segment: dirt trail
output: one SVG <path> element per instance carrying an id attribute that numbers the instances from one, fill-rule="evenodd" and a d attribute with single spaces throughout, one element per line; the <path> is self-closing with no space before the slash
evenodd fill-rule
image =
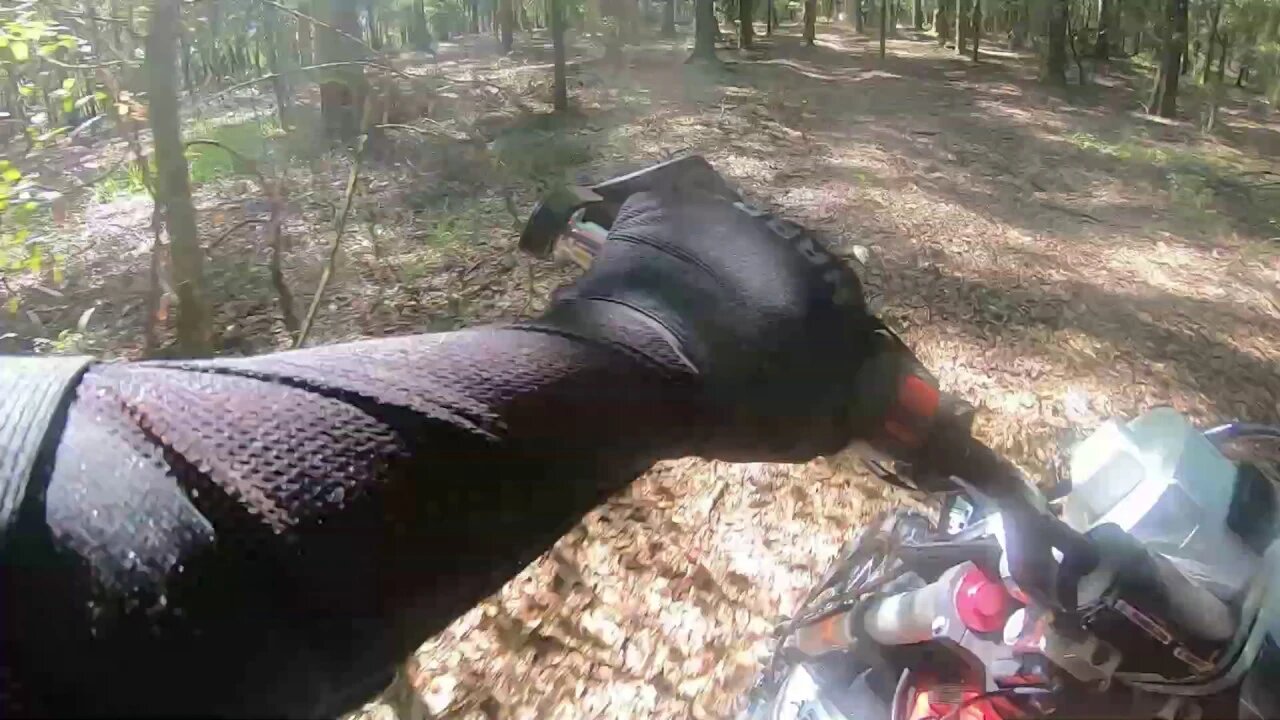
<path id="1" fill-rule="evenodd" d="M 979 434 L 1034 473 L 1042 471 L 1059 438 L 1156 405 L 1171 404 L 1204 423 L 1235 417 L 1275 421 L 1280 415 L 1280 262 L 1275 195 L 1266 198 L 1239 187 L 1240 172 L 1278 169 L 1279 126 L 1251 116 L 1243 100 L 1226 109 L 1230 129 L 1219 140 L 1203 138 L 1190 125 L 1152 122 L 1141 115 L 1134 87 L 1147 81 L 1121 67 L 1071 96 L 1052 94 L 1034 82 L 1034 68 L 1023 58 L 993 52 L 976 66 L 923 38 L 894 40 L 882 65 L 871 41 L 825 26 L 817 48 L 805 48 L 789 32 L 764 41 L 751 58 L 708 76 L 679 64 L 681 49 L 658 45 L 632 51 L 629 70 L 614 73 L 588 62 L 575 69 L 586 117 L 563 132 L 605 136 L 612 153 L 592 158 L 585 169 L 596 172 L 682 150 L 701 151 L 754 198 L 826 232 L 844 252 L 859 244 L 872 248 L 870 292 L 946 387 L 980 406 Z M 451 717 L 721 717 L 733 712 L 766 653 L 772 619 L 789 611 L 854 526 L 903 495 L 876 485 L 843 455 L 800 466 L 724 464 L 688 459 L 663 464 L 597 512 L 492 599 L 423 647 L 409 670 L 421 709 Z M 564 276 L 537 276 L 539 293 Z M 393 709 L 382 703 L 365 711 L 386 718 Z"/>

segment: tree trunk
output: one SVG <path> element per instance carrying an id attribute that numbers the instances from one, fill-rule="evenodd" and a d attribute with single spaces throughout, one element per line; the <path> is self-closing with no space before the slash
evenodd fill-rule
<path id="1" fill-rule="evenodd" d="M 972 36 L 973 34 L 972 61 L 975 63 L 979 61 L 981 32 L 982 32 L 982 25 L 981 0 L 973 0 L 972 17 Z"/>
<path id="2" fill-rule="evenodd" d="M 191 50 L 187 34 L 184 29 L 180 31 L 178 38 L 184 91 L 189 95 L 193 94 L 194 88 L 190 59 Z"/>
<path id="3" fill-rule="evenodd" d="M 314 64 L 313 36 L 313 26 L 310 20 L 300 17 L 296 18 L 299 54 L 299 61 L 302 66 L 308 66 Z M 303 3 L 298 6 L 301 13 L 309 15 L 313 12 L 311 3 Z"/>
<path id="4" fill-rule="evenodd" d="M 1241 64 L 1238 70 L 1237 78 L 1235 83 L 1236 87 L 1243 88 L 1247 79 L 1248 71 L 1249 70 L 1247 65 Z"/>
<path id="5" fill-rule="evenodd" d="M 665 0 L 663 11 L 662 30 L 661 30 L 663 37 L 675 37 L 676 33 L 675 24 L 675 8 L 676 0 Z"/>
<path id="6" fill-rule="evenodd" d="M 1204 64 L 1202 69 L 1201 84 L 1207 86 L 1210 81 L 1212 69 L 1215 44 L 1217 38 L 1220 19 L 1223 5 L 1222 0 L 1218 0 L 1214 7 L 1210 17 L 1210 26 L 1204 56 Z"/>
<path id="7" fill-rule="evenodd" d="M 934 13 L 934 29 L 937 36 L 938 47 L 944 47 L 950 38 L 952 27 L 951 19 L 948 13 L 948 3 L 944 0 L 939 0 Z"/>
<path id="8" fill-rule="evenodd" d="M 267 51 L 268 68 L 273 77 L 271 83 L 277 106 L 277 113 L 279 125 L 282 130 L 288 130 L 290 114 L 289 105 L 290 95 L 287 84 L 284 64 L 280 58 L 279 46 L 282 39 L 278 11 L 274 6 L 263 5 L 264 32 L 267 38 Z"/>
<path id="9" fill-rule="evenodd" d="M 547 0 L 551 37 L 552 35 L 554 69 L 553 84 L 553 99 L 554 109 L 558 112 L 568 111 L 567 81 L 566 74 L 565 21 L 562 4 L 565 0 Z"/>
<path id="10" fill-rule="evenodd" d="M 359 131 L 360 116 L 366 91 L 363 70 L 358 66 L 328 69 L 321 85 L 321 116 L 328 137 L 346 143 L 355 139 Z M 321 26 L 317 31 L 317 49 L 321 63 L 345 62 L 362 59 L 364 54 L 361 47 L 349 39 Z M 354 37 L 359 37 L 360 32 L 356 7 L 350 0 L 322 0 L 321 5 L 324 11 L 320 19 L 329 25 Z"/>
<path id="11" fill-rule="evenodd" d="M 191 198 L 188 171 L 181 134 L 178 109 L 176 40 L 180 26 L 181 0 L 155 0 L 152 7 L 151 23 L 146 42 L 146 59 L 148 82 L 149 117 L 152 130 L 157 174 L 157 200 L 163 204 L 169 236 L 173 285 L 178 298 L 177 331 L 178 348 L 186 356 L 204 356 L 210 354 L 211 347 L 209 315 L 203 295 L 203 252 L 199 242 L 195 211 Z"/>
<path id="12" fill-rule="evenodd" d="M 1181 68 L 1182 55 L 1185 44 L 1187 24 L 1188 0 L 1166 0 L 1165 8 L 1164 29 L 1165 34 L 1162 47 L 1162 58 L 1148 111 L 1170 119 L 1176 115 L 1178 85 Z"/>
<path id="13" fill-rule="evenodd" d="M 1046 82 L 1054 85 L 1065 86 L 1067 61 L 1066 54 L 1066 37 L 1068 21 L 1068 5 L 1067 0 L 1050 0 L 1049 10 L 1047 48 L 1043 77 Z"/>
<path id="14" fill-rule="evenodd" d="M 804 5 L 804 31 L 803 38 L 806 46 L 812 46 L 815 44 L 816 32 L 817 0 L 805 0 Z"/>
<path id="15" fill-rule="evenodd" d="M 752 47 L 754 31 L 753 22 L 753 8 L 755 0 L 738 0 L 739 10 L 739 45 L 741 49 L 749 49 Z"/>
<path id="16" fill-rule="evenodd" d="M 923 30 L 925 17 L 922 0 L 912 0 L 913 29 L 917 31 Z"/>
<path id="17" fill-rule="evenodd" d="M 1217 71 L 1217 79 L 1220 85 L 1224 81 L 1230 44 L 1230 35 L 1223 32 L 1221 42 L 1221 47 Z"/>
<path id="18" fill-rule="evenodd" d="M 1014 10 L 1014 15 L 1008 35 L 1008 49 L 1011 51 L 1020 51 L 1026 47 L 1029 20 L 1027 16 L 1026 7 L 1025 3 L 1019 3 Z"/>
<path id="19" fill-rule="evenodd" d="M 888 4 L 889 0 L 880 0 L 879 19 L 879 57 L 882 61 L 886 56 L 886 46 L 888 26 Z"/>
<path id="20" fill-rule="evenodd" d="M 514 21 L 513 0 L 498 0 L 498 21 L 501 27 L 501 38 L 500 40 L 503 53 L 508 54 L 512 51 L 513 43 L 513 27 Z"/>
<path id="21" fill-rule="evenodd" d="M 469 12 L 468 23 L 468 29 L 471 34 L 478 34 L 481 32 L 480 25 L 481 12 L 480 11 L 478 0 L 470 0 L 468 7 Z"/>
<path id="22" fill-rule="evenodd" d="M 380 50 L 383 44 L 382 37 L 378 24 L 375 8 L 375 0 L 369 0 L 366 4 L 366 22 L 368 29 L 369 44 L 375 50 Z"/>
<path id="23" fill-rule="evenodd" d="M 1102 61 L 1110 60 L 1110 37 L 1112 22 L 1112 12 L 1110 0 L 1098 0 L 1098 27 L 1093 54 L 1095 59 Z"/>
<path id="24" fill-rule="evenodd" d="M 432 48 L 432 38 L 428 29 L 425 0 L 414 0 L 412 11 L 412 17 L 409 37 L 414 48 L 419 51 L 426 51 Z"/>
<path id="25" fill-rule="evenodd" d="M 865 21 L 864 0 L 849 0 L 852 9 L 854 26 L 855 32 L 860 34 L 865 33 Z"/>
<path id="26" fill-rule="evenodd" d="M 717 31 L 713 0 L 695 0 L 695 45 L 690 59 L 707 60 L 716 61 L 715 50 L 715 37 Z"/>
<path id="27" fill-rule="evenodd" d="M 955 51 L 957 55 L 965 55 L 971 21 L 969 0 L 955 0 L 956 7 L 955 18 Z M 1049 0 L 1055 2 L 1058 0 Z"/>
<path id="28" fill-rule="evenodd" d="M 206 65 L 215 85 L 220 85 L 224 71 L 219 48 L 219 39 L 221 35 L 221 5 L 217 1 L 209 3 L 207 18 L 209 34 L 205 49 L 206 57 Z"/>

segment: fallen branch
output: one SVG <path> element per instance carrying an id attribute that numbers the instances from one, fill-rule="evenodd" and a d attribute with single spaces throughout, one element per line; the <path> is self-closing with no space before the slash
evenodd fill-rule
<path id="1" fill-rule="evenodd" d="M 522 99 L 511 91 L 506 88 L 491 81 L 480 79 L 459 79 L 446 76 L 438 75 L 438 77 L 444 80 L 449 84 L 437 88 L 437 92 L 444 92 L 450 89 L 455 85 L 472 85 L 492 87 L 496 90 L 506 99 L 519 109 L 526 110 L 527 108 Z"/>
<path id="2" fill-rule="evenodd" d="M 298 349 L 304 345 L 312 327 L 324 294 L 332 276 L 341 245 L 341 241 L 351 209 L 360 172 L 361 162 L 368 136 L 360 140 L 349 175 L 344 197 L 344 203 L 338 218 L 333 242 L 315 293 L 293 346 Z"/>
<path id="3" fill-rule="evenodd" d="M 1074 209 L 1054 203 L 1046 202 L 1039 203 L 1044 207 L 1081 218 L 1096 223 L 1103 222 L 1096 217 L 1086 212 Z"/>
<path id="4" fill-rule="evenodd" d="M 437 121 L 425 117 L 421 119 L 439 128 L 433 131 L 428 129 L 406 124 L 390 123 L 377 125 L 373 126 L 378 129 L 392 129 L 409 131 L 428 136 L 443 136 L 453 140 L 462 141 L 472 140 L 472 138 L 460 132 L 451 129 Z"/>
<path id="5" fill-rule="evenodd" d="M 225 230 L 216 238 L 206 246 L 206 250 L 213 250 L 232 235 L 232 234 L 245 226 L 263 224 L 270 221 L 259 218 L 249 218 L 240 221 L 234 224 Z"/>
<path id="6" fill-rule="evenodd" d="M 416 76 L 405 73 L 387 64 L 367 60 L 365 61 L 346 61 L 322 63 L 294 68 L 264 75 L 234 84 L 210 96 L 207 100 L 212 100 L 239 89 L 279 78 L 285 75 L 340 67 L 361 66 L 372 67 L 414 81 L 422 80 L 424 76 Z"/>

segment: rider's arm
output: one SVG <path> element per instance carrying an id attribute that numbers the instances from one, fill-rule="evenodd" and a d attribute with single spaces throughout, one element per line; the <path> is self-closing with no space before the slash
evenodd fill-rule
<path id="1" fill-rule="evenodd" d="M 586 512 L 657 459 L 691 452 L 730 458 L 797 459 L 836 449 L 854 434 L 847 393 L 867 326 L 855 280 L 802 238 L 779 236 L 742 211 L 649 198 L 626 207 L 606 252 L 587 276 L 561 294 L 544 317 L 526 326 L 377 340 L 245 359 L 94 366 L 85 374 L 55 438 L 51 464 L 39 468 L 3 550 L 0 600 L 5 614 L 0 663 L 6 707 L 93 713 L 336 714 L 378 690 L 390 666 L 530 562 Z"/>

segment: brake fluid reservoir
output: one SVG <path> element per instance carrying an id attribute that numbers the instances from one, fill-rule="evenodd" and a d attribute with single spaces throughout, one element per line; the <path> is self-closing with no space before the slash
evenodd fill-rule
<path id="1" fill-rule="evenodd" d="M 1151 549 L 1169 558 L 1180 571 L 1224 599 L 1232 598 L 1246 585 L 1259 560 L 1228 527 L 1226 519 L 1236 482 L 1236 468 L 1185 417 L 1171 408 L 1157 408 L 1124 425 L 1110 420 L 1072 451 L 1070 466 L 1073 489 L 1065 501 L 1065 521 L 1082 532 L 1102 523 L 1115 523 Z"/>

